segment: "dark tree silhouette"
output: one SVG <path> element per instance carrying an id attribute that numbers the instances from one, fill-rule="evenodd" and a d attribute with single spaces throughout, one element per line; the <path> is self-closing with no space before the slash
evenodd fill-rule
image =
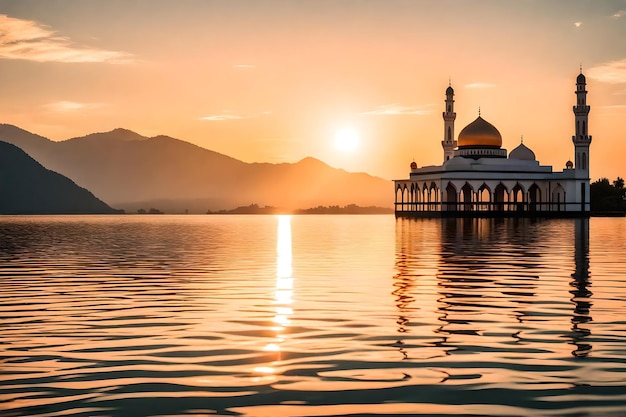
<path id="1" fill-rule="evenodd" d="M 624 183 L 624 179 L 619 177 L 611 184 L 607 178 L 601 178 L 590 185 L 591 210 L 595 212 L 626 212 L 626 205 Z"/>

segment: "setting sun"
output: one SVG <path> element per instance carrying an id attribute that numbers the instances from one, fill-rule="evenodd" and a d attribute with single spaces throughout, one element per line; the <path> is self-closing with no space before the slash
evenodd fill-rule
<path id="1" fill-rule="evenodd" d="M 359 135 L 354 129 L 350 128 L 344 128 L 336 132 L 335 137 L 335 145 L 338 150 L 346 152 L 351 152 L 356 150 L 359 144 Z"/>

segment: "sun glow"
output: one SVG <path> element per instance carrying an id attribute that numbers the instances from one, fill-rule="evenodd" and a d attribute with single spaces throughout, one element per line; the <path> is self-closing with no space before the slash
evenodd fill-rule
<path id="1" fill-rule="evenodd" d="M 351 152 L 356 150 L 359 144 L 359 136 L 356 130 L 349 128 L 344 128 L 335 132 L 334 142 L 337 149 L 344 152 Z"/>

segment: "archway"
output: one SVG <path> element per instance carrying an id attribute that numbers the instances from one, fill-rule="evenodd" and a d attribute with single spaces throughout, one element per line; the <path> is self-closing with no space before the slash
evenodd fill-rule
<path id="1" fill-rule="evenodd" d="M 456 211 L 458 210 L 458 206 L 457 201 L 458 203 L 457 192 L 456 187 L 449 181 L 446 187 L 446 193 L 445 204 L 446 202 L 445 210 L 449 210 Z"/>
<path id="2" fill-rule="evenodd" d="M 430 201 L 430 205 L 429 209 L 432 210 L 438 210 L 438 206 L 440 202 L 440 199 L 439 190 L 437 186 L 434 182 L 431 182 L 429 189 Z"/>
<path id="3" fill-rule="evenodd" d="M 529 189 L 528 193 L 529 205 L 529 210 L 532 211 L 537 211 L 541 196 L 540 189 L 537 185 L 536 183 L 533 183 Z"/>
<path id="4" fill-rule="evenodd" d="M 558 183 L 557 186 L 552 192 L 552 211 L 560 211 L 564 210 L 565 206 L 566 197 L 564 188 Z"/>
<path id="5" fill-rule="evenodd" d="M 487 211 L 492 209 L 491 204 L 491 191 L 487 185 L 484 182 L 479 188 L 477 192 L 477 209 L 481 211 Z"/>
<path id="6" fill-rule="evenodd" d="M 470 184 L 466 182 L 462 188 L 461 189 L 462 206 L 462 210 L 466 211 L 470 211 L 473 209 L 472 200 L 473 189 Z"/>
<path id="7" fill-rule="evenodd" d="M 516 183 L 511 192 L 511 199 L 514 204 L 511 208 L 517 211 L 523 211 L 524 209 L 524 191 L 522 187 L 519 183 Z"/>
<path id="8" fill-rule="evenodd" d="M 508 191 L 506 187 L 500 182 L 496 187 L 494 191 L 494 209 L 497 211 L 504 211 L 506 206 L 505 207 L 505 203 L 508 199 Z"/>

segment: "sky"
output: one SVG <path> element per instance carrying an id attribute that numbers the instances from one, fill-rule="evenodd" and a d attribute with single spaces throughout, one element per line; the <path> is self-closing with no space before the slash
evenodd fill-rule
<path id="1" fill-rule="evenodd" d="M 0 0 L 0 123 L 9 123 L 57 141 L 122 127 L 146 136 L 169 135 L 247 162 L 295 162 L 310 155 L 338 168 L 394 179 L 406 178 L 413 159 L 419 166 L 442 164 L 444 94 L 449 82 L 455 90 L 456 134 L 478 116 L 479 106 L 482 117 L 500 129 L 504 149 L 513 150 L 523 138 L 543 165 L 551 165 L 559 172 L 573 156 L 575 79 L 582 67 L 588 82 L 589 132 L 593 137 L 590 153 L 591 179 L 626 177 L 626 0 L 234 0 L 35 0 Z"/>

